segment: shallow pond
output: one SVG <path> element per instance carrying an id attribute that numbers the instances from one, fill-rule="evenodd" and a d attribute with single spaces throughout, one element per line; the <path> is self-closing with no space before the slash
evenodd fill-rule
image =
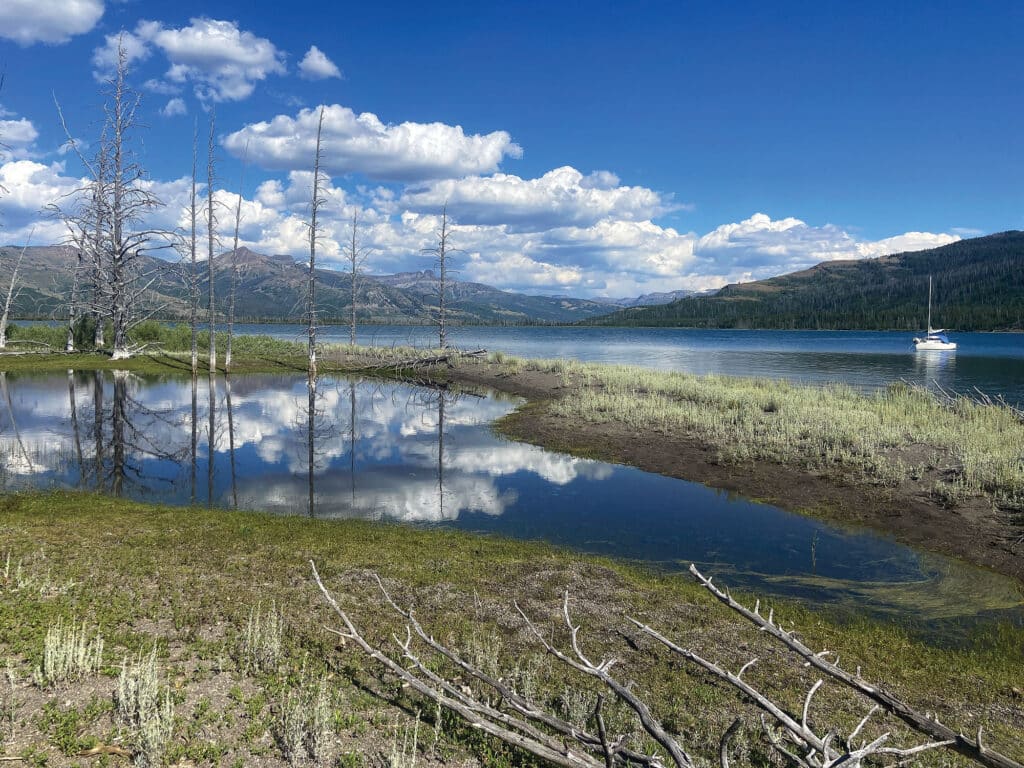
<path id="1" fill-rule="evenodd" d="M 198 380 L 141 376 L 124 372 L 69 372 L 65 375 L 0 375 L 0 487 L 62 487 L 97 489 L 120 496 L 178 504 L 192 503 L 331 518 L 359 518 L 445 526 L 555 543 L 577 550 L 626 558 L 673 570 L 695 563 L 731 586 L 895 617 L 904 622 L 974 623 L 979 619 L 1022 620 L 1022 594 L 1012 581 L 937 556 L 922 554 L 874 534 L 847 530 L 695 484 L 616 465 L 574 458 L 496 436 L 489 424 L 515 407 L 516 401 L 493 395 L 456 394 L 394 383 L 322 377 L 311 394 L 304 376 L 250 375 Z"/>

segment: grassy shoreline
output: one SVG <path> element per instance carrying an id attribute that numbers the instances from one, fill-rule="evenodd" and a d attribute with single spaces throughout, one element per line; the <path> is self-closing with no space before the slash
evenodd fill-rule
<path id="1" fill-rule="evenodd" d="M 285 743 L 289 708 L 324 709 L 324 764 L 368 766 L 394 758 L 394 750 L 419 722 L 418 758 L 421 765 L 531 765 L 535 763 L 427 708 L 350 647 L 339 645 L 323 627 L 333 625 L 311 581 L 307 561 L 312 558 L 357 622 L 381 645 L 401 626 L 377 596 L 369 573 L 378 571 L 402 604 L 416 604 L 418 616 L 437 636 L 525 686 L 566 717 L 586 717 L 588 686 L 542 655 L 511 608 L 513 600 L 554 628 L 562 589 L 570 588 L 586 648 L 623 657 L 622 674 L 640 690 L 694 753 L 713 760 L 719 735 L 739 713 L 749 723 L 739 741 L 742 763 L 764 759 L 755 712 L 732 691 L 664 656 L 631 636 L 625 615 L 639 616 L 734 669 L 758 655 L 757 683 L 796 709 L 813 678 L 751 626 L 741 623 L 686 577 L 661 575 L 605 559 L 574 555 L 547 545 L 449 531 L 354 521 L 327 521 L 195 508 L 175 508 L 74 493 L 28 493 L 0 497 L 0 655 L 9 670 L 0 697 L 0 756 L 21 756 L 27 765 L 103 764 L 79 755 L 98 746 L 134 747 L 132 728 L 118 722 L 112 696 L 123 659 L 147 656 L 155 647 L 159 689 L 167 691 L 175 715 L 161 760 L 168 764 L 287 766 Z M 914 640 L 897 628 L 864 621 L 839 625 L 796 605 L 773 600 L 777 616 L 793 622 L 810 645 L 841 652 L 849 669 L 862 665 L 866 678 L 884 683 L 919 707 L 970 733 L 983 724 L 989 745 L 1024 758 L 1020 681 L 1024 675 L 1024 630 L 994 627 L 967 650 L 942 649 Z M 58 621 L 104 639 L 98 670 L 69 681 L 33 683 L 33 671 L 42 664 L 45 637 Z M 834 690 L 816 703 L 816 717 L 849 729 L 867 708 Z M 607 716 L 624 729 L 631 727 L 625 714 L 613 708 Z M 250 644 L 254 615 L 263 641 Z M 946 754 L 924 764 L 950 764 Z M 268 640 L 278 626 L 278 649 Z M 886 718 L 878 726 L 901 731 Z"/>

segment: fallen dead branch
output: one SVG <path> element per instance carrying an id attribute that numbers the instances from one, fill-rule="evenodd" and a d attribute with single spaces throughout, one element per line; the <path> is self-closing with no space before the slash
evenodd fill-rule
<path id="1" fill-rule="evenodd" d="M 689 570 L 705 588 L 721 602 L 769 634 L 802 658 L 806 664 L 851 688 L 902 720 L 914 730 L 938 740 L 939 745 L 946 746 L 979 763 L 994 768 L 1021 768 L 1021 764 L 985 747 L 982 740 L 982 730 L 980 726 L 974 741 L 942 724 L 936 718 L 927 716 L 917 711 L 904 701 L 882 688 L 866 681 L 861 676 L 860 666 L 854 675 L 839 667 L 838 662 L 827 661 L 828 651 L 815 652 L 802 643 L 794 632 L 784 630 L 770 611 L 768 618 L 762 616 L 757 603 L 752 611 L 736 602 L 727 591 L 714 586 L 711 579 L 703 576 L 693 564 Z M 662 641 L 654 632 L 632 620 L 641 630 Z"/>
<path id="2" fill-rule="evenodd" d="M 445 354 L 409 358 L 379 366 L 380 370 L 405 370 L 422 368 L 445 364 L 451 366 L 455 360 L 467 358 L 476 358 L 488 354 L 484 348 L 470 351 L 462 351 L 450 348 Z"/>
<path id="3" fill-rule="evenodd" d="M 384 602 L 406 622 L 405 636 L 393 635 L 396 650 L 389 653 L 370 644 L 327 588 L 311 560 L 312 574 L 325 600 L 344 626 L 328 630 L 351 642 L 401 680 L 409 688 L 466 720 L 471 726 L 555 764 L 565 766 L 630 766 L 692 768 L 697 762 L 628 682 L 620 680 L 611 672 L 618 660 L 612 657 L 595 661 L 587 657 L 570 613 L 568 590 L 563 596 L 561 616 L 568 634 L 569 650 L 563 650 L 545 635 L 517 604 L 516 609 L 539 644 L 562 664 L 598 682 L 634 713 L 643 731 L 659 745 L 661 754 L 644 754 L 628 746 L 628 734 L 610 735 L 603 716 L 604 694 L 597 695 L 590 721 L 596 724 L 596 733 L 566 721 L 540 703 L 516 691 L 511 683 L 487 673 L 426 632 L 411 609 L 402 609 L 376 577 Z M 770 748 L 789 763 L 807 768 L 857 768 L 869 760 L 873 765 L 898 766 L 927 751 L 948 748 L 990 768 L 1023 768 L 1021 764 L 983 746 L 980 729 L 974 741 L 919 713 L 902 700 L 856 675 L 850 674 L 825 658 L 828 652 L 813 653 L 795 635 L 775 622 L 773 614 L 762 618 L 758 605 L 751 611 L 737 603 L 691 565 L 691 572 L 715 597 L 802 658 L 803 662 L 823 674 L 804 696 L 801 711 L 791 711 L 743 677 L 758 661 L 751 658 L 736 673 L 708 660 L 636 619 L 629 619 L 638 630 L 713 677 L 733 687 L 762 711 L 761 727 Z M 810 710 L 826 679 L 841 682 L 868 699 L 873 705 L 847 736 L 810 723 Z M 892 746 L 890 731 L 868 738 L 864 730 L 878 710 L 891 712 L 925 740 L 908 746 Z M 717 755 L 722 768 L 729 768 L 730 744 L 743 725 L 739 717 L 722 733 Z M 455 671 L 445 676 L 436 660 L 448 662 Z M 470 679 L 484 694 L 462 683 Z M 421 657 L 417 645 L 433 658 Z"/>
<path id="4" fill-rule="evenodd" d="M 111 755 L 127 757 L 132 757 L 132 752 L 122 747 L 111 745 L 101 744 L 78 753 L 77 757 L 88 757 L 102 755 Z"/>

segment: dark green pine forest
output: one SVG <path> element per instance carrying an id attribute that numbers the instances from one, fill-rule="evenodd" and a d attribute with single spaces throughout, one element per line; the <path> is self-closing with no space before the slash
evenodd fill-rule
<path id="1" fill-rule="evenodd" d="M 663 326 L 710 328 L 921 330 L 926 326 L 928 275 L 934 280 L 933 326 L 963 331 L 1024 330 L 1024 231 L 1010 231 L 922 251 L 897 254 L 874 259 L 825 262 L 804 271 L 760 281 L 726 286 L 714 295 L 687 297 L 665 305 L 628 309 L 583 322 L 590 325 Z"/>

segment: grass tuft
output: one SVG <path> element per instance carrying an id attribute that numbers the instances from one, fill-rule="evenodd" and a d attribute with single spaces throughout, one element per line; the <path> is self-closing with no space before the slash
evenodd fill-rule
<path id="1" fill-rule="evenodd" d="M 174 722 L 174 707 L 169 689 L 160 686 L 156 657 L 155 647 L 147 656 L 140 655 L 131 661 L 124 659 L 115 694 L 116 714 L 118 722 L 127 729 L 127 741 L 132 746 L 134 763 L 141 768 L 161 765 L 163 756 L 173 732 Z"/>
<path id="2" fill-rule="evenodd" d="M 101 667 L 104 641 L 98 632 L 90 639 L 84 621 L 80 626 L 73 622 L 69 626 L 65 624 L 63 618 L 58 618 L 57 622 L 48 629 L 44 641 L 42 664 L 35 670 L 34 681 L 38 687 L 44 687 L 85 677 L 98 671 Z"/>
<path id="3" fill-rule="evenodd" d="M 284 620 L 273 601 L 268 611 L 264 614 L 260 605 L 251 608 L 241 651 L 241 662 L 246 672 L 272 672 L 277 668 L 282 652 L 284 629 Z"/>

